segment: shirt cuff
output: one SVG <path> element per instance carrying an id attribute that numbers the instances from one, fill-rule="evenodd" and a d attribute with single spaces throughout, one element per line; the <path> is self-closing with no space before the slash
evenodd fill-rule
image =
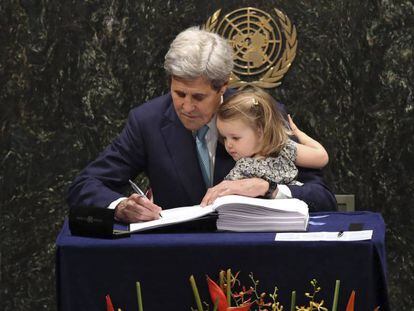
<path id="1" fill-rule="evenodd" d="M 115 209 L 118 204 L 122 201 L 128 198 L 126 197 L 122 197 L 116 200 L 111 203 L 110 204 L 107 208 L 110 209 Z"/>
<path id="2" fill-rule="evenodd" d="M 278 185 L 277 188 L 278 190 L 275 199 L 288 199 L 292 198 L 292 195 L 291 191 L 288 186 L 284 185 Z"/>

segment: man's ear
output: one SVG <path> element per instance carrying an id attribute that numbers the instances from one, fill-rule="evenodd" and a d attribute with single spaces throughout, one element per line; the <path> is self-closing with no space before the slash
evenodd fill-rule
<path id="1" fill-rule="evenodd" d="M 219 91 L 222 95 L 224 94 L 228 87 L 228 82 L 227 82 L 223 84 Z"/>
<path id="2" fill-rule="evenodd" d="M 166 79 L 168 86 L 169 90 L 171 87 L 172 80 L 173 76 L 171 75 L 167 75 L 166 77 L 167 81 Z"/>

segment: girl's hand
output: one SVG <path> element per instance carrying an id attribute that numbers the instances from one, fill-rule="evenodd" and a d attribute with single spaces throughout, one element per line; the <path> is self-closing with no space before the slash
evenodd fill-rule
<path id="1" fill-rule="evenodd" d="M 269 183 L 263 179 L 257 178 L 245 178 L 247 179 L 235 180 L 225 180 L 213 187 L 208 189 L 205 195 L 200 204 L 202 206 L 210 205 L 219 197 L 232 194 L 253 197 L 263 196 L 267 191 L 269 187 Z"/>
<path id="2" fill-rule="evenodd" d="M 300 131 L 296 125 L 293 121 L 289 113 L 288 116 L 289 125 L 293 135 L 297 136 L 297 133 L 300 132 Z"/>

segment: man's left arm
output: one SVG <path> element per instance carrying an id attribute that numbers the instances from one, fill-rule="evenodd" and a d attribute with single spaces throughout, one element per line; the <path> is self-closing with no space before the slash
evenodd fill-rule
<path id="1" fill-rule="evenodd" d="M 291 197 L 299 199 L 307 203 L 310 211 L 312 212 L 323 211 L 328 211 L 337 210 L 336 200 L 334 195 L 327 186 L 324 181 L 322 175 L 322 171 L 315 169 L 299 168 L 299 173 L 298 180 L 304 184 L 300 186 L 296 185 L 287 185 L 287 186 L 291 193 Z"/>

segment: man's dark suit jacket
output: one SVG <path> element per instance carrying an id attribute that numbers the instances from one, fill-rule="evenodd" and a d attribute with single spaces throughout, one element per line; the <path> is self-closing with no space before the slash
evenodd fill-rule
<path id="1" fill-rule="evenodd" d="M 99 156 L 82 171 L 69 188 L 67 199 L 70 207 L 77 206 L 88 206 L 107 207 L 110 203 L 123 196 L 123 192 L 129 186 L 128 179 L 133 179 L 141 172 L 145 172 L 149 179 L 155 203 L 164 209 L 182 206 L 189 206 L 199 204 L 206 192 L 206 188 L 198 161 L 195 141 L 191 132 L 184 127 L 176 114 L 172 101 L 171 94 L 166 94 L 139 106 L 131 111 L 125 127 L 121 133 Z M 336 209 L 336 202 L 333 195 L 325 185 L 320 171 L 299 168 L 298 180 L 305 184 L 301 186 L 289 186 L 293 197 L 304 200 L 312 211 L 332 210 Z M 235 164 L 234 160 L 228 155 L 223 145 L 218 141 L 217 146 L 214 173 L 214 184 L 221 182 Z"/>

